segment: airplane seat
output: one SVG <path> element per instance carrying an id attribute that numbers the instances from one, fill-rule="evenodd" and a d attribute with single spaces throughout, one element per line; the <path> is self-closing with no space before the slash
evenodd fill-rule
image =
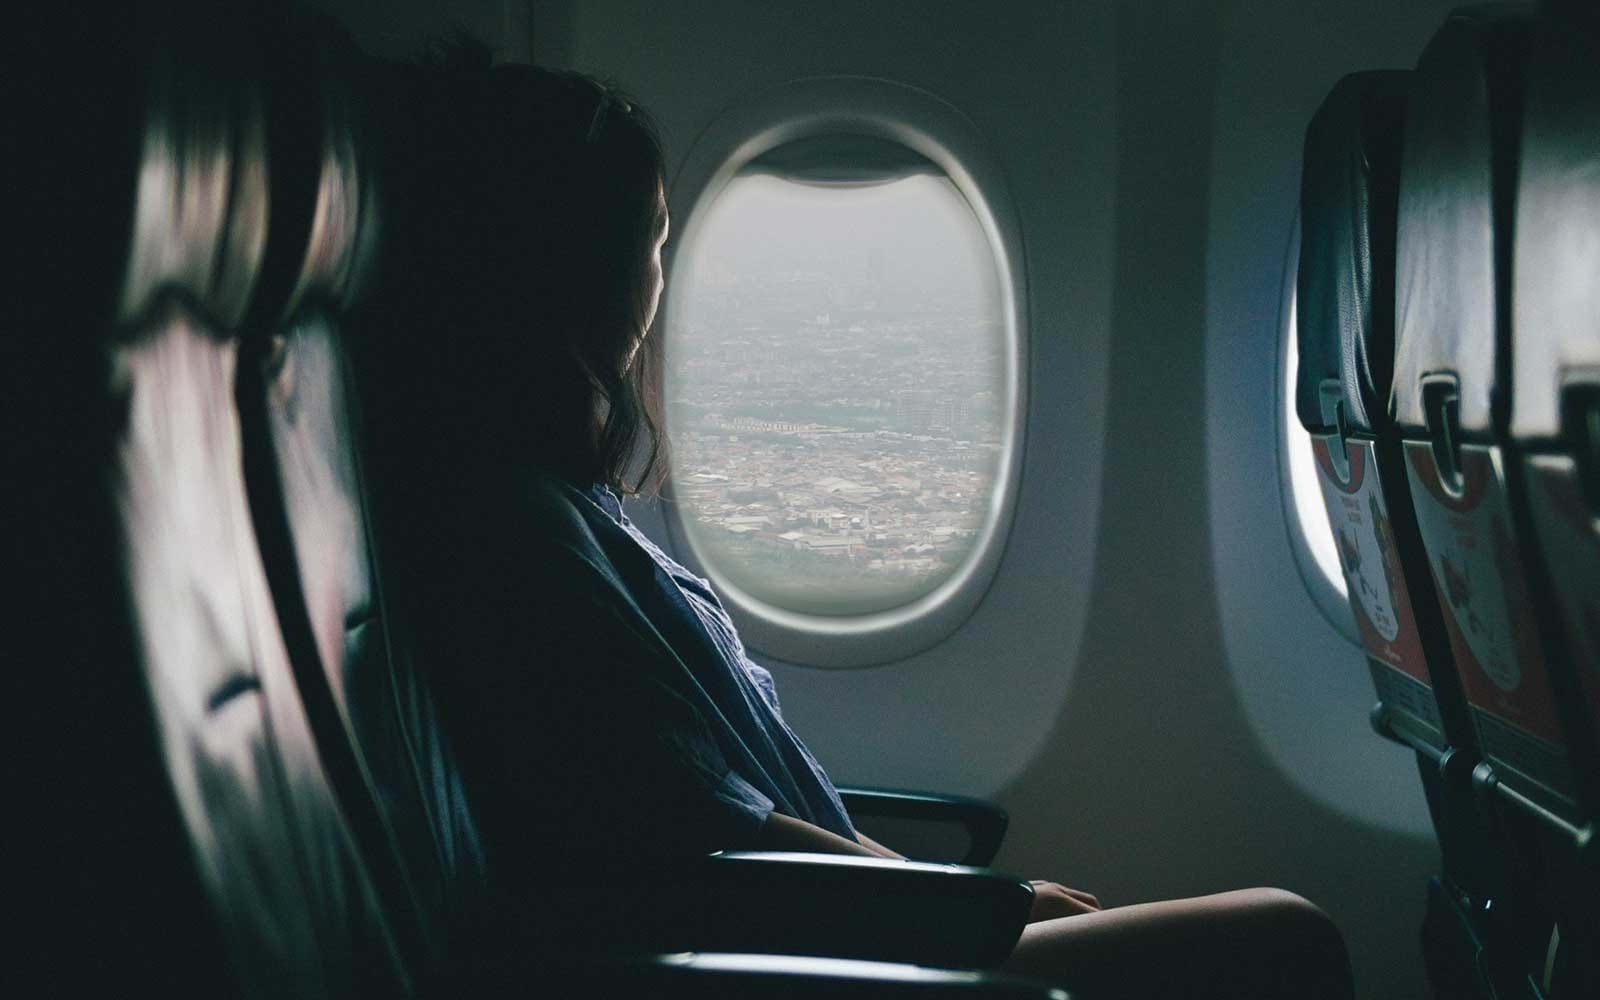
<path id="1" fill-rule="evenodd" d="M 1600 794 L 1595 731 L 1600 715 L 1600 569 L 1600 463 L 1600 335 L 1594 279 L 1600 259 L 1600 183 L 1600 21 L 1591 7 L 1541 16 L 1531 41 L 1521 127 L 1511 308 L 1509 461 L 1519 473 L 1518 528 L 1535 541 L 1534 567 L 1541 629 L 1561 634 L 1563 659 L 1552 663 L 1552 679 L 1576 768 L 1575 789 L 1581 805 L 1578 857 L 1565 857 L 1557 876 L 1574 887 L 1564 895 L 1573 977 L 1593 995 L 1600 992 L 1600 881 L 1592 838 Z"/>
<path id="2" fill-rule="evenodd" d="M 9 84 L 28 97 L 11 126 L 17 142 L 5 168 L 12 244 L 21 251 L 7 269 L 12 282 L 0 300 L 0 463 L 7 483 L 0 493 L 0 571 L 6 606 L 0 646 L 10 713 L 6 744 L 8 856 L 15 872 L 7 896 L 13 924 L 7 974 L 56 995 L 86 995 L 115 983 L 177 996 L 211 990 L 225 997 L 224 954 L 149 710 L 149 689 L 135 659 L 136 632 L 116 562 L 121 546 L 118 515 L 106 482 L 126 420 L 126 394 L 114 389 L 106 333 L 127 262 L 140 144 L 135 63 L 124 42 L 129 25 L 119 11 L 77 28 L 77 72 L 62 75 L 57 59 L 22 59 L 9 64 Z M 56 19 L 24 17 L 10 26 L 23 51 L 45 52 L 62 31 Z"/>
<path id="3" fill-rule="evenodd" d="M 1403 437 L 1418 521 L 1428 552 L 1442 613 L 1482 753 L 1510 785 L 1542 805 L 1572 804 L 1574 786 L 1521 553 L 1508 507 L 1504 464 L 1495 426 L 1503 426 L 1508 392 L 1503 318 L 1509 306 L 1511 204 L 1520 84 L 1529 20 L 1523 8 L 1472 8 L 1449 19 L 1420 58 L 1406 132 L 1399 218 L 1396 367 L 1393 406 Z"/>
<path id="4" fill-rule="evenodd" d="M 261 283 L 273 290 L 249 321 L 238 393 L 253 513 L 264 562 L 301 690 L 347 810 L 360 829 L 366 857 L 384 865 L 384 886 L 393 907 L 415 913 L 416 961 L 431 970 L 443 955 L 457 892 L 474 883 L 475 839 L 430 692 L 382 598 L 361 478 L 358 417 L 342 342 L 349 315 L 371 272 L 380 241 L 381 217 L 362 75 L 371 67 L 333 23 L 310 20 L 281 39 L 273 66 L 270 141 L 279 191 Z"/>
<path id="5" fill-rule="evenodd" d="M 1600 329 L 1590 310 L 1595 303 L 1593 276 L 1600 259 L 1600 220 L 1595 173 L 1600 160 L 1600 24 L 1593 16 L 1541 18 L 1530 52 L 1519 160 L 1512 298 L 1510 437 L 1521 460 L 1531 522 L 1552 592 L 1555 620 L 1559 620 L 1569 661 L 1554 679 L 1568 683 L 1556 692 L 1580 711 L 1567 717 L 1569 738 L 1583 749 L 1576 787 L 1590 819 L 1597 801 L 1594 726 L 1600 714 L 1600 488 Z"/>
<path id="6" fill-rule="evenodd" d="M 1403 552 L 1420 550 L 1387 405 L 1392 378 L 1395 215 L 1399 188 L 1400 142 L 1409 72 L 1377 70 L 1343 77 L 1322 103 L 1306 132 L 1300 208 L 1302 233 L 1296 300 L 1300 366 L 1297 375 L 1296 412 L 1308 432 L 1355 619 L 1379 698 L 1374 720 L 1379 732 L 1438 761 L 1450 743 L 1430 665 L 1448 657 L 1428 617 L 1432 583 Z"/>
<path id="7" fill-rule="evenodd" d="M 56 478 L 29 493 L 35 520 L 7 523 L 24 556 L 7 573 L 35 570 L 46 556 L 67 556 L 54 571 L 14 581 L 45 614 L 22 622 L 25 645 L 69 651 L 69 721 L 46 739 L 87 738 L 60 762 L 35 816 L 63 851 L 65 921 L 43 928 L 50 946 L 83 953 L 54 959 L 46 976 L 70 993 L 115 983 L 180 993 L 317 996 L 398 990 L 405 982 L 391 931 L 326 778 L 289 665 L 251 525 L 234 391 L 245 321 L 258 299 L 274 186 L 268 167 L 266 71 L 256 7 L 224 19 L 198 7 L 138 5 L 114 20 L 115 38 L 102 39 L 107 60 L 76 79 L 83 110 L 63 108 L 56 126 L 92 155 L 56 180 L 53 209 L 89 193 L 96 218 L 79 230 L 46 218 L 47 256 L 117 264 L 96 271 L 103 282 L 59 296 L 60 286 L 88 274 L 54 274 L 16 291 L 33 319 L 73 315 L 72 329 L 48 322 L 20 333 L 36 343 L 24 371 L 40 380 L 22 393 L 48 443 L 19 468 Z"/>
<path id="8" fill-rule="evenodd" d="M 990 800 L 944 793 L 858 786 L 840 786 L 836 789 L 857 831 L 868 832 L 876 841 L 895 843 L 896 850 L 920 861 L 955 861 L 963 865 L 985 867 L 993 864 L 1009 825 L 1009 814 L 1003 807 Z"/>
<path id="9" fill-rule="evenodd" d="M 1301 245 L 1296 298 L 1299 359 L 1296 388 L 1296 414 L 1308 433 L 1351 607 L 1378 698 L 1371 720 L 1377 733 L 1415 752 L 1444 867 L 1429 892 L 1429 917 L 1422 932 L 1431 981 L 1473 983 L 1483 938 L 1461 909 L 1499 896 L 1506 880 L 1489 845 L 1494 841 L 1474 798 L 1471 775 L 1478 756 L 1413 509 L 1400 438 L 1389 411 L 1394 359 L 1394 280 L 1402 134 L 1411 75 L 1408 71 L 1371 71 L 1347 75 L 1329 92 L 1306 131 L 1301 196 Z"/>
<path id="10" fill-rule="evenodd" d="M 1493 975 L 1505 989 L 1537 992 L 1550 971 L 1563 925 L 1561 857 L 1580 841 L 1578 791 L 1562 694 L 1560 639 L 1542 627 L 1534 542 L 1517 512 L 1521 474 L 1508 449 L 1512 237 L 1519 223 L 1514 202 L 1523 84 L 1534 9 L 1516 5 L 1489 5 L 1458 10 L 1436 33 L 1417 63 L 1405 130 L 1397 238 L 1396 351 L 1392 409 L 1402 437 L 1412 498 L 1452 655 L 1481 758 L 1472 778 L 1485 814 L 1496 829 L 1494 861 L 1506 871 L 1503 896 L 1478 917 L 1491 927 Z"/>

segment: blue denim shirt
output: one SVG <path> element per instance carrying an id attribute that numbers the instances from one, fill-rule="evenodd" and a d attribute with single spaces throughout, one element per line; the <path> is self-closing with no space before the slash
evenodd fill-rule
<path id="1" fill-rule="evenodd" d="M 462 776 L 465 799 L 481 839 L 485 889 L 513 900 L 537 898 L 541 886 L 569 878 L 584 881 L 602 869 L 618 875 L 720 850 L 755 847 L 762 824 L 774 809 L 850 838 L 853 828 L 827 776 L 782 719 L 769 674 L 749 661 L 720 603 L 707 585 L 671 560 L 629 523 L 615 497 L 544 471 L 507 463 L 436 483 L 438 511 L 413 538 L 417 597 L 407 619 L 427 660 Z"/>
<path id="2" fill-rule="evenodd" d="M 585 494 L 603 520 L 587 513 L 586 520 L 614 563 L 639 563 L 638 567 L 618 566 L 633 583 L 631 595 L 688 668 L 699 691 L 691 699 L 707 720 L 730 773 L 717 797 L 744 811 L 760 824 L 773 809 L 853 840 L 856 836 L 846 811 L 822 767 L 783 719 L 772 674 L 749 658 L 731 620 L 709 583 L 674 561 L 628 519 L 616 494 L 598 485 Z"/>

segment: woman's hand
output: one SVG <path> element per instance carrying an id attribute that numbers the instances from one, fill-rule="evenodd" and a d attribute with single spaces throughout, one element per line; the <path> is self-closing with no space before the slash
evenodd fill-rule
<path id="1" fill-rule="evenodd" d="M 1035 891 L 1028 923 L 1045 920 L 1094 912 L 1101 910 L 1099 900 L 1091 893 L 1069 888 L 1053 882 L 1040 880 L 1029 880 Z"/>

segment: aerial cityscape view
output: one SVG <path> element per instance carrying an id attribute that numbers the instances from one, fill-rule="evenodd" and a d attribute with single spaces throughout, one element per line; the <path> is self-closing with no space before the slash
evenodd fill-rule
<path id="1" fill-rule="evenodd" d="M 797 612 L 830 615 L 869 613 L 904 604 L 938 587 L 967 557 L 988 514 L 1003 441 L 1004 343 L 993 258 L 975 218 L 947 179 L 919 176 L 869 188 L 813 188 L 765 177 L 739 179 L 714 205 L 674 272 L 666 383 L 675 500 L 701 560 L 750 597 Z"/>

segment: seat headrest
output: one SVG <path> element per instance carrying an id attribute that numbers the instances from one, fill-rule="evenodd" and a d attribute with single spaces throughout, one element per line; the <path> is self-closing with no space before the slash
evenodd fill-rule
<path id="1" fill-rule="evenodd" d="M 1561 392 L 1571 384 L 1600 385 L 1600 21 L 1592 16 L 1543 18 L 1531 43 L 1526 82 L 1517 207 L 1517 228 L 1514 261 L 1511 432 L 1519 440 L 1553 439 L 1561 433 Z"/>
<path id="2" fill-rule="evenodd" d="M 116 318 L 120 325 L 135 325 L 165 296 L 174 294 L 188 301 L 220 329 L 231 329 L 242 320 L 254 289 L 263 256 L 267 229 L 268 177 L 263 94 L 260 79 L 239 71 L 223 79 L 226 64 L 189 60 L 169 51 L 148 61 L 145 76 L 146 98 L 132 233 Z"/>
<path id="3" fill-rule="evenodd" d="M 1423 378 L 1444 375 L 1457 380 L 1459 429 L 1467 435 L 1485 436 L 1494 424 L 1493 402 L 1499 393 L 1500 334 L 1506 299 L 1520 78 L 1530 13 L 1524 6 L 1493 5 L 1463 9 L 1451 15 L 1426 47 L 1414 72 L 1405 130 L 1398 218 L 1396 332 L 1393 413 L 1398 425 L 1413 430 L 1426 426 Z"/>
<path id="4" fill-rule="evenodd" d="M 339 311 L 349 305 L 362 284 L 377 239 L 376 185 L 371 183 L 361 103 L 364 59 L 338 28 L 308 16 L 303 22 L 287 21 L 275 43 L 268 132 L 275 192 L 262 287 L 252 318 L 259 327 L 270 328 L 289 320 L 307 306 Z"/>
<path id="5" fill-rule="evenodd" d="M 1337 382 L 1349 426 L 1369 431 L 1386 418 L 1393 359 L 1393 291 L 1396 208 L 1408 72 L 1376 71 L 1348 75 L 1337 83 L 1314 115 L 1305 137 L 1300 206 L 1301 236 L 1296 299 L 1299 357 L 1296 398 L 1298 418 L 1308 430 L 1332 430 L 1322 397 L 1324 386 Z"/>
<path id="6" fill-rule="evenodd" d="M 245 324 L 265 329 L 319 297 L 335 308 L 346 306 L 358 287 L 376 232 L 374 191 L 362 176 L 355 77 L 359 63 L 354 48 L 326 22 L 311 15 L 279 17 L 264 11 L 243 31 L 170 31 L 147 42 L 154 54 L 142 60 L 144 95 L 133 226 L 115 319 L 123 327 L 135 326 L 164 299 L 175 296 L 203 316 L 214 335 L 232 336 Z"/>
<path id="7" fill-rule="evenodd" d="M 314 296 L 339 304 L 354 283 L 362 204 L 353 175 L 357 142 L 324 23 L 251 0 L 219 17 L 183 4 L 130 46 L 140 78 L 134 220 L 115 315 L 113 362 L 127 413 L 114 443 L 112 488 L 135 649 L 168 776 L 240 990 L 301 995 L 398 995 L 422 953 L 412 945 L 414 916 L 355 768 L 333 707 L 304 684 L 299 600 L 283 588 L 286 546 L 276 537 L 274 463 L 261 423 L 269 364 L 259 349 Z"/>

